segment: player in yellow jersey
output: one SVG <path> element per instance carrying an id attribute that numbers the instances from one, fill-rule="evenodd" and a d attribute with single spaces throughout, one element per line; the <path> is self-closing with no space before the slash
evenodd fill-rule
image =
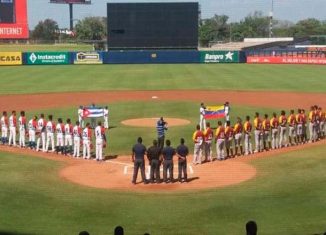
<path id="1" fill-rule="evenodd" d="M 287 119 L 285 115 L 285 111 L 283 109 L 281 112 L 281 116 L 279 118 L 279 136 L 280 134 L 279 141 L 279 146 L 280 148 L 285 147 L 287 147 L 287 144 L 285 143 L 286 139 L 286 129 Z"/>
<path id="2" fill-rule="evenodd" d="M 255 153 L 263 151 L 262 150 L 262 139 L 263 133 L 262 122 L 259 116 L 259 114 L 257 111 L 255 114 L 254 124 L 255 130 L 254 129 L 255 141 Z"/>
<path id="3" fill-rule="evenodd" d="M 250 122 L 250 117 L 248 116 L 246 116 L 246 122 L 244 124 L 244 137 L 245 151 L 245 155 L 252 154 L 252 149 L 251 138 L 252 124 Z"/>
<path id="4" fill-rule="evenodd" d="M 270 121 L 267 113 L 266 115 L 265 113 L 264 118 L 262 122 L 263 130 L 263 144 L 265 151 L 267 151 L 271 149 L 271 141 L 270 136 L 271 128 Z"/>
<path id="5" fill-rule="evenodd" d="M 270 121 L 271 128 L 272 142 L 272 149 L 278 149 L 279 147 L 278 137 L 279 127 L 279 121 L 277 117 L 277 115 L 274 111 L 273 116 Z"/>
<path id="6" fill-rule="evenodd" d="M 235 156 L 244 154 L 243 153 L 242 140 L 243 126 L 242 121 L 240 117 L 237 117 L 237 122 L 234 127 L 235 144 Z M 238 154 L 238 150 L 240 147 L 240 153 Z"/>

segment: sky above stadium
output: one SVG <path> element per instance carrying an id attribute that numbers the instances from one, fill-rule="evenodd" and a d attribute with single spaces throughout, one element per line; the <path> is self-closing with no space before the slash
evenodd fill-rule
<path id="1" fill-rule="evenodd" d="M 268 15 L 272 7 L 272 0 L 198 0 L 201 8 L 202 18 L 208 18 L 216 14 L 220 15 L 224 14 L 229 16 L 229 22 L 235 22 L 240 20 L 249 14 L 255 11 L 261 11 L 266 15 Z M 326 20 L 326 0 L 273 0 L 274 4 L 274 18 L 284 20 L 295 22 L 302 19 L 311 18 L 316 18 L 320 20 Z M 48 0 L 28 0 L 28 8 L 29 26 L 32 30 L 38 22 L 47 18 L 51 18 L 58 22 L 60 28 L 67 28 L 69 25 L 69 10 L 68 5 L 62 4 L 50 4 Z M 154 0 L 127 0 L 92 0 L 92 5 L 74 5 L 74 20 L 76 21 L 89 16 L 106 16 L 106 2 L 168 2 L 163 0 L 158 1 Z M 186 1 L 175 0 L 173 2 L 184 2 Z"/>

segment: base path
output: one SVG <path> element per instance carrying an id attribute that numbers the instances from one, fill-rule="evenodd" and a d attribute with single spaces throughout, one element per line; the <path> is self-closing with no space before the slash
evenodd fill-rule
<path id="1" fill-rule="evenodd" d="M 305 93 L 283 92 L 257 91 L 208 91 L 192 90 L 194 91 L 180 90 L 173 91 L 104 91 L 100 92 L 60 93 L 38 94 L 14 95 L 0 95 L 0 105 L 3 110 L 26 110 L 78 106 L 83 104 L 98 103 L 109 103 L 123 101 L 149 101 L 156 102 L 160 100 L 177 101 L 194 101 L 200 103 L 201 101 L 206 102 L 223 103 L 228 100 L 231 104 L 278 108 L 288 108 L 309 107 L 315 103 L 326 108 L 326 94 L 322 93 Z M 155 99 L 151 98 L 154 96 L 158 97 Z"/>

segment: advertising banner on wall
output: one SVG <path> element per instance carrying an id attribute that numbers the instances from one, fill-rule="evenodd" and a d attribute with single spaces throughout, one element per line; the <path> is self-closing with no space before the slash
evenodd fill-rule
<path id="1" fill-rule="evenodd" d="M 101 52 L 78 52 L 74 53 L 74 64 L 103 64 L 103 57 Z"/>
<path id="2" fill-rule="evenodd" d="M 31 65 L 52 65 L 57 64 L 55 65 L 65 64 L 69 64 L 69 53 L 67 52 L 34 52 L 30 53 L 25 53 L 26 59 L 26 64 Z"/>
<path id="3" fill-rule="evenodd" d="M 28 22 L 27 15 L 27 7 L 26 0 L 0 0 L 0 39 L 27 39 L 29 36 Z"/>
<path id="4" fill-rule="evenodd" d="M 326 58 L 318 57 L 314 57 L 308 56 L 306 57 L 290 56 L 277 57 L 273 56 L 248 56 L 247 59 L 247 63 L 251 63 L 274 64 L 325 64 L 326 66 Z"/>
<path id="5" fill-rule="evenodd" d="M 200 54 L 200 62 L 203 63 L 239 63 L 239 51 L 201 51 Z"/>
<path id="6" fill-rule="evenodd" d="M 0 52 L 0 65 L 22 65 L 22 53 L 20 52 Z"/>

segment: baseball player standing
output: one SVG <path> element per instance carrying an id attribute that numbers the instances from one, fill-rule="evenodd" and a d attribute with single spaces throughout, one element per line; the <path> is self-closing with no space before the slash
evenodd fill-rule
<path id="1" fill-rule="evenodd" d="M 265 114 L 262 122 L 263 134 L 263 148 L 267 151 L 271 149 L 271 141 L 270 137 L 271 127 L 270 121 L 268 115 L 269 114 Z"/>
<path id="2" fill-rule="evenodd" d="M 46 150 L 46 130 L 45 125 L 46 127 L 46 123 L 43 112 L 41 115 L 40 113 L 40 118 L 37 123 L 37 130 L 39 133 L 39 135 L 37 139 L 37 144 L 36 151 L 39 151 L 40 143 L 42 139 L 42 151 L 45 152 Z"/>
<path id="3" fill-rule="evenodd" d="M 302 132 L 304 133 L 302 133 L 303 139 L 303 143 L 306 143 L 308 139 L 307 138 L 307 117 L 305 111 L 305 109 L 302 109 L 301 112 L 303 120 Z"/>
<path id="4" fill-rule="evenodd" d="M 252 147 L 251 138 L 252 124 L 250 122 L 250 117 L 248 116 L 246 116 L 246 122 L 244 124 L 244 131 L 245 139 L 244 137 L 245 151 L 245 155 L 252 154 Z"/>
<path id="5" fill-rule="evenodd" d="M 20 116 L 18 120 L 19 120 L 19 145 L 21 148 L 25 148 L 25 142 L 26 126 L 26 120 L 25 113 L 26 112 L 22 111 L 20 112 Z"/>
<path id="6" fill-rule="evenodd" d="M 106 140 L 105 129 L 102 125 L 101 121 L 98 121 L 98 124 L 94 131 L 95 136 L 96 140 L 96 160 L 98 161 L 102 161 L 103 159 L 103 147 L 107 146 L 106 145 Z"/>
<path id="7" fill-rule="evenodd" d="M 29 145 L 30 149 L 36 148 L 36 144 L 35 139 L 37 124 L 37 116 L 34 116 L 30 121 L 29 119 L 28 127 L 29 141 Z"/>
<path id="8" fill-rule="evenodd" d="M 162 150 L 164 146 L 165 135 L 165 131 L 168 130 L 167 124 L 168 123 L 164 121 L 163 117 L 161 117 L 157 122 L 156 128 L 157 132 L 158 140 L 157 139 L 158 143 L 158 147 Z"/>
<path id="9" fill-rule="evenodd" d="M 58 122 L 56 126 L 56 132 L 57 136 L 56 134 L 57 139 L 56 144 L 56 152 L 59 153 L 59 152 L 63 154 L 64 154 L 64 125 L 62 119 L 63 118 L 58 118 Z"/>
<path id="10" fill-rule="evenodd" d="M 73 157 L 79 158 L 80 156 L 80 149 L 82 133 L 82 129 L 81 129 L 79 121 L 76 121 L 76 124 L 73 129 L 74 142 L 74 146 Z"/>
<path id="11" fill-rule="evenodd" d="M 279 147 L 278 136 L 279 132 L 278 134 L 279 128 L 279 121 L 277 117 L 277 115 L 274 111 L 273 116 L 270 121 L 271 128 L 272 142 L 272 149 L 278 149 Z"/>
<path id="12" fill-rule="evenodd" d="M 262 151 L 262 145 L 261 147 L 263 133 L 262 124 L 262 122 L 259 116 L 259 114 L 257 111 L 255 114 L 254 125 L 255 129 L 254 133 L 255 137 L 255 151 L 253 152 L 257 153 Z"/>
<path id="13" fill-rule="evenodd" d="M 91 130 L 90 123 L 87 123 L 85 128 L 84 128 L 82 132 L 83 144 L 83 158 L 86 159 L 90 159 L 91 155 L 90 151 L 91 149 L 91 137 L 92 135 Z"/>
<path id="14" fill-rule="evenodd" d="M 286 127 L 287 119 L 285 115 L 285 111 L 283 109 L 281 112 L 281 116 L 279 118 L 279 124 L 280 128 L 279 135 L 280 133 L 279 142 L 279 146 L 280 148 L 288 146 L 284 143 L 286 139 Z"/>
<path id="15" fill-rule="evenodd" d="M 194 144 L 194 153 L 193 164 L 201 164 L 202 152 L 204 138 L 204 134 L 203 133 L 200 129 L 200 125 L 198 125 L 196 126 L 196 130 L 193 134 L 193 139 L 192 137 Z"/>
<path id="16" fill-rule="evenodd" d="M 49 150 L 49 145 L 51 142 L 51 152 L 53 152 L 55 151 L 54 142 L 54 135 L 55 129 L 56 127 L 54 122 L 53 121 L 53 117 L 54 116 L 50 115 L 48 116 L 48 120 L 46 124 L 46 133 L 47 137 L 46 146 L 46 152 L 50 151 Z"/>
<path id="17" fill-rule="evenodd" d="M 324 116 L 326 116 L 325 111 L 323 111 L 321 107 L 319 107 L 320 115 L 320 125 L 321 139 L 324 139 L 325 137 L 326 128 L 325 121 L 326 117 Z"/>
<path id="18" fill-rule="evenodd" d="M 7 143 L 8 133 L 8 123 L 9 125 L 8 121 L 7 112 L 5 111 L 3 111 L 3 114 L 1 118 L 1 134 L 2 132 L 1 140 L 3 145 L 5 145 Z"/>
<path id="19" fill-rule="evenodd" d="M 78 120 L 82 128 L 84 128 L 84 110 L 83 106 L 80 106 L 78 110 Z"/>
<path id="20" fill-rule="evenodd" d="M 226 123 L 228 121 L 230 121 L 230 105 L 228 101 L 226 103 L 225 101 L 224 107 L 225 115 L 225 119 Z"/>
<path id="21" fill-rule="evenodd" d="M 237 122 L 234 127 L 235 139 L 235 156 L 245 154 L 243 153 L 242 140 L 243 126 L 242 121 L 240 117 L 237 117 Z M 238 151 L 240 148 L 240 152 L 238 155 Z"/>
<path id="22" fill-rule="evenodd" d="M 206 128 L 206 120 L 205 118 L 206 108 L 204 104 L 205 103 L 201 103 L 199 111 L 200 115 L 200 120 L 199 124 L 200 126 L 200 130 L 205 130 Z"/>
<path id="23" fill-rule="evenodd" d="M 17 124 L 16 111 L 12 111 L 12 115 L 9 118 L 9 145 L 11 145 L 11 141 L 13 146 L 16 146 L 16 128 Z"/>
<path id="24" fill-rule="evenodd" d="M 225 138 L 226 154 L 226 158 L 234 157 L 233 152 L 232 144 L 233 142 L 234 131 L 232 127 L 231 126 L 230 121 L 228 121 L 226 122 L 225 133 Z"/>
<path id="25" fill-rule="evenodd" d="M 212 162 L 212 145 L 213 137 L 214 135 L 209 122 L 207 122 L 206 127 L 206 129 L 204 133 L 205 143 L 203 144 L 205 144 L 204 148 L 205 152 L 205 161 L 208 161 Z"/>
<path id="26" fill-rule="evenodd" d="M 311 142 L 315 142 L 316 132 L 315 125 L 316 127 L 316 117 L 314 109 L 314 106 L 311 106 L 309 114 L 309 133 L 310 135 L 309 140 L 310 144 Z"/>
<path id="27" fill-rule="evenodd" d="M 108 106 L 106 106 L 103 111 L 104 123 L 104 127 L 105 129 L 109 129 L 109 113 Z"/>
<path id="28" fill-rule="evenodd" d="M 292 146 L 297 144 L 296 131 L 296 118 L 294 112 L 294 110 L 290 110 L 290 115 L 288 117 L 289 132 L 288 137 L 289 141 L 288 141 L 290 146 L 291 144 Z"/>
<path id="29" fill-rule="evenodd" d="M 64 152 L 65 155 L 69 154 L 70 156 L 72 153 L 72 141 L 73 127 L 71 123 L 71 122 L 70 118 L 68 118 L 64 127 L 64 131 L 65 135 L 64 144 L 65 147 Z"/>
<path id="30" fill-rule="evenodd" d="M 296 131 L 297 139 L 297 144 L 302 144 L 303 142 L 303 117 L 301 111 L 301 109 L 298 109 L 298 112 L 295 117 L 297 125 Z"/>
<path id="31" fill-rule="evenodd" d="M 218 121 L 218 126 L 216 130 L 215 137 L 216 148 L 217 156 L 217 160 L 224 160 L 224 152 L 225 134 L 225 129 L 222 125 L 222 122 L 220 121 Z"/>

